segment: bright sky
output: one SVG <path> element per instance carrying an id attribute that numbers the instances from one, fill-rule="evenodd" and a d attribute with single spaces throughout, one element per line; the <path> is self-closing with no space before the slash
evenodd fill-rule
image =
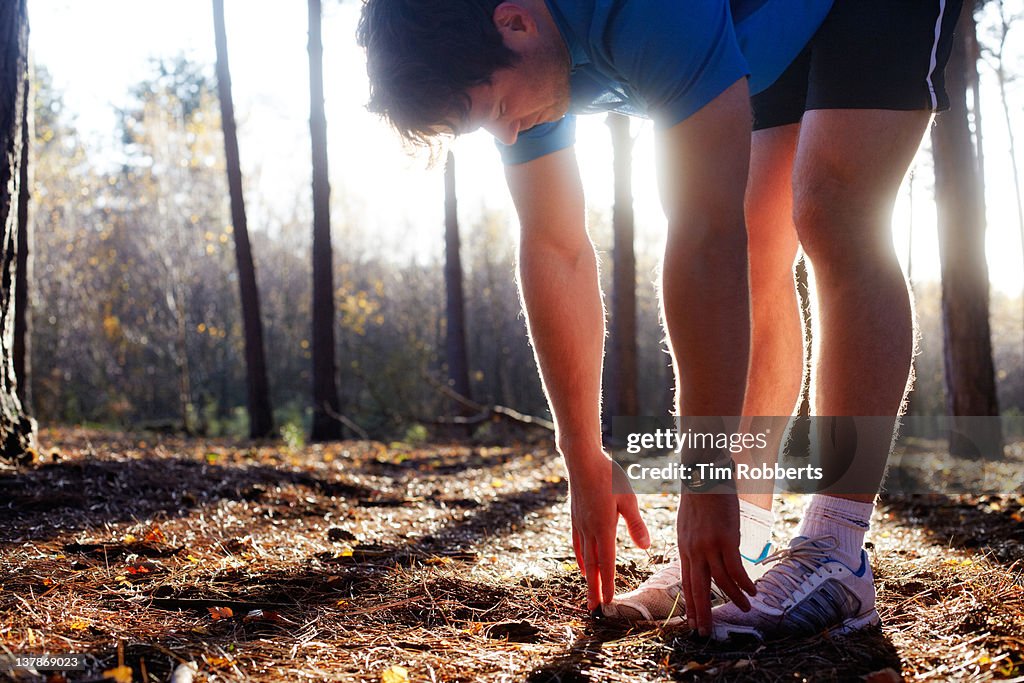
<path id="1" fill-rule="evenodd" d="M 30 0 L 31 47 L 37 63 L 48 67 L 79 127 L 99 149 L 112 149 L 115 141 L 114 105 L 125 105 L 129 86 L 151 76 L 147 57 L 183 54 L 196 61 L 211 63 L 215 60 L 211 0 Z M 348 215 L 332 215 L 336 230 L 344 223 L 368 236 L 391 236 L 383 241 L 420 255 L 440 254 L 442 247 L 442 169 L 427 169 L 423 160 L 406 156 L 393 133 L 363 109 L 367 93 L 363 57 L 353 38 L 360 1 L 324 0 L 324 66 L 332 192 L 345 198 Z M 238 113 L 243 172 L 256 181 L 246 200 L 252 205 L 265 205 L 287 215 L 293 206 L 308 203 L 309 168 L 307 26 L 306 3 L 299 0 L 225 0 L 235 108 Z M 993 286 L 1017 294 L 1024 283 L 1022 248 L 1016 216 L 1006 130 L 992 74 L 983 71 L 983 111 L 989 208 L 988 253 Z M 485 207 L 513 215 L 497 153 L 489 137 L 481 131 L 456 142 L 460 211 L 468 224 Z M 912 211 L 906 182 L 894 218 L 894 242 L 905 261 L 908 251 L 908 227 L 913 219 L 913 279 L 938 279 L 938 261 L 930 167 L 926 159 L 915 176 Z M 611 155 L 609 137 L 603 116 L 581 117 L 577 148 L 590 206 L 608 211 L 611 201 Z M 641 131 L 636 150 L 634 188 L 640 246 L 657 244 L 665 226 L 657 200 L 651 124 L 634 122 L 634 131 Z M 1024 87 L 1013 83 L 1011 108 L 1017 139 L 1024 143 Z M 1019 36 L 1014 37 L 1016 72 L 1024 73 Z M 1022 0 L 1006 0 L 1009 9 L 1018 9 Z M 261 215 L 256 211 L 251 222 L 258 230 Z"/>

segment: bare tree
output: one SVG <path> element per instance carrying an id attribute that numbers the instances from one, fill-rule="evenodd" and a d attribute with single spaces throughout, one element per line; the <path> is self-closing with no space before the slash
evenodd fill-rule
<path id="1" fill-rule="evenodd" d="M 29 300 L 29 284 L 32 279 L 32 266 L 30 242 L 31 235 L 30 188 L 32 183 L 30 171 L 31 143 L 33 136 L 32 124 L 33 118 L 31 104 L 32 98 L 30 74 L 26 72 L 22 94 L 21 147 L 21 166 L 19 170 L 18 229 L 16 280 L 15 290 L 14 371 L 18 381 L 18 395 L 26 412 L 32 412 L 31 387 L 31 314 Z"/>
<path id="2" fill-rule="evenodd" d="M 452 389 L 463 397 L 472 400 L 470 385 L 466 336 L 465 309 L 462 265 L 460 251 L 460 241 L 455 184 L 455 159 L 453 153 L 449 151 L 446 162 L 444 179 L 445 195 L 445 262 L 444 269 L 446 293 L 446 355 L 449 379 Z M 462 403 L 453 402 L 457 413 L 463 413 L 467 410 Z"/>
<path id="3" fill-rule="evenodd" d="M 637 364 L 637 324 L 636 263 L 634 247 L 634 214 L 631 178 L 633 144 L 629 118 L 620 114 L 610 113 L 607 120 L 611 132 L 614 160 L 613 253 L 613 276 L 611 310 L 611 325 L 609 362 L 610 366 L 607 417 L 638 415 Z"/>
<path id="4" fill-rule="evenodd" d="M 5 160 L 0 166 L 0 223 L 3 227 L 2 268 L 0 283 L 0 456 L 17 461 L 30 461 L 36 428 L 34 420 L 27 416 L 18 395 L 18 379 L 15 373 L 13 358 L 18 239 L 22 176 L 21 172 L 25 109 L 25 93 L 28 69 L 27 60 L 29 31 L 25 0 L 0 2 L 0 144 Z"/>
<path id="5" fill-rule="evenodd" d="M 313 270 L 312 343 L 313 389 L 313 419 L 311 437 L 312 441 L 326 441 L 341 438 L 342 434 L 335 354 L 335 317 L 330 210 L 330 190 L 328 170 L 327 143 L 323 88 L 323 69 L 321 31 L 321 0 L 308 0 L 309 28 L 308 44 L 310 83 L 310 124 L 312 148 L 313 236 L 312 254 Z"/>
<path id="6" fill-rule="evenodd" d="M 240 298 L 244 329 L 248 408 L 251 438 L 265 438 L 274 434 L 274 424 L 269 392 L 257 279 L 249 238 L 243 193 L 241 168 L 232 97 L 223 0 L 213 0 L 218 88 L 232 219 L 232 228 L 239 281 Z"/>
<path id="7" fill-rule="evenodd" d="M 966 94 L 977 68 L 971 48 L 976 25 L 969 4 L 961 14 L 948 65 L 946 83 L 951 105 L 950 111 L 939 116 L 932 132 L 942 283 L 942 302 L 945 347 L 944 354 L 948 411 L 953 416 L 999 416 L 989 319 L 989 279 L 985 251 L 984 193 L 979 174 L 979 161 L 969 122 Z M 985 429 L 976 429 L 983 421 L 972 421 L 968 439 L 959 438 L 956 434 L 968 429 L 966 421 L 955 432 L 950 444 L 951 451 L 964 456 L 1001 452 L 1002 438 L 998 420 L 984 421 Z M 974 117 L 981 116 L 976 107 Z"/>

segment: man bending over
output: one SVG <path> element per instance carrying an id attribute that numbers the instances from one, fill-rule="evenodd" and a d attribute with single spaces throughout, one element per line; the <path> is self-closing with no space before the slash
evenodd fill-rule
<path id="1" fill-rule="evenodd" d="M 807 598 L 831 599 L 823 628 L 857 627 L 877 621 L 867 560 L 847 551 L 853 540 L 836 538 L 834 524 L 774 556 L 780 561 L 759 580 L 770 531 L 770 495 L 739 501 L 734 493 L 703 495 L 683 489 L 678 520 L 679 560 L 633 593 L 614 600 L 616 524 L 622 515 L 635 543 L 646 548 L 650 540 L 633 495 L 612 492 L 613 463 L 602 447 L 600 415 L 604 322 L 595 251 L 587 233 L 582 189 L 574 151 L 574 114 L 612 111 L 647 116 L 655 121 L 661 200 L 669 223 L 660 285 L 663 313 L 676 381 L 676 411 L 683 416 L 787 415 L 793 410 L 792 369 L 802 363 L 798 322 L 795 345 L 789 312 L 796 233 L 801 236 L 823 288 L 816 255 L 825 231 L 809 232 L 810 214 L 823 227 L 830 222 L 832 202 L 843 211 L 833 237 L 843 244 L 878 246 L 880 225 L 869 234 L 857 234 L 862 215 L 881 224 L 929 116 L 922 110 L 898 117 L 810 112 L 799 130 L 802 111 L 819 106 L 808 90 L 806 101 L 788 104 L 785 117 L 759 121 L 751 164 L 751 97 L 806 62 L 817 72 L 814 39 L 832 4 L 829 0 L 366 0 L 358 41 L 367 51 L 372 111 L 382 114 L 408 141 L 420 143 L 484 128 L 497 138 L 520 223 L 519 278 L 531 340 L 556 426 L 556 443 L 569 472 L 573 548 L 588 585 L 588 608 L 639 621 L 679 617 L 678 595 L 685 597 L 686 619 L 703 634 L 712 633 L 712 591 L 726 601 L 714 635 L 724 636 L 741 629 L 766 638 L 805 626 Z M 910 320 L 887 301 L 897 280 L 887 260 L 883 289 L 847 283 L 835 295 L 819 291 L 824 313 L 833 296 L 857 295 L 824 323 L 817 408 L 831 414 L 897 414 L 910 362 L 882 343 L 852 350 L 875 326 Z M 814 496 L 808 513 L 859 529 L 861 513 L 829 505 L 836 497 Z M 790 221 L 791 169 L 809 201 L 808 220 Z M 852 588 L 821 585 L 818 568 L 842 564 Z M 876 364 L 878 380 L 856 387 L 847 378 L 866 364 Z M 878 254 L 868 250 L 857 256 L 846 253 L 842 279 Z M 887 22 L 887 7 L 930 3 L 876 0 L 879 25 Z M 839 26 L 848 43 L 833 49 L 832 59 L 865 37 Z M 787 356 L 772 379 L 756 379 L 777 357 Z M 748 220 L 752 251 L 761 240 L 773 243 L 748 263 Z M 859 342 L 828 331 L 848 325 L 857 330 Z M 853 53 L 867 62 L 876 45 Z M 781 337 L 771 330 L 778 318 L 787 330 Z M 744 196 L 749 171 L 751 187 L 744 219 Z M 838 0 L 855 16 L 859 3 Z M 751 319 L 756 343 L 751 367 Z M 879 305 L 892 315 L 879 320 Z M 900 391 L 878 392 L 883 383 Z"/>

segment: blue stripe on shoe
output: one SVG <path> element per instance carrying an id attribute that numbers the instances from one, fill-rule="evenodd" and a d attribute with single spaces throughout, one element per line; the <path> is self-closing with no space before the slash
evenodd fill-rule
<path id="1" fill-rule="evenodd" d="M 761 554 L 756 558 L 751 558 L 746 556 L 741 553 L 741 558 L 746 561 L 755 564 L 763 560 L 768 557 L 771 552 L 771 542 L 767 542 L 763 548 Z"/>

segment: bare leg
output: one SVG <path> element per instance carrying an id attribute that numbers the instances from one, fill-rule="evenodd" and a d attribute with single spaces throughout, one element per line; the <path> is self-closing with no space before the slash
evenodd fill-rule
<path id="1" fill-rule="evenodd" d="M 914 325 L 908 288 L 891 240 L 891 216 L 898 189 L 931 117 L 923 111 L 822 110 L 804 114 L 794 169 L 794 216 L 798 235 L 813 268 L 818 317 L 814 339 L 812 393 L 813 412 L 820 416 L 893 416 L 886 429 L 877 429 L 871 434 L 860 434 L 857 467 L 865 479 L 881 484 L 896 416 L 900 413 L 907 390 L 912 361 Z M 839 496 L 863 502 L 873 502 L 877 485 L 872 492 L 860 491 Z"/>
<path id="2" fill-rule="evenodd" d="M 788 416 L 793 414 L 799 395 L 803 377 L 804 338 L 795 287 L 793 269 L 798 243 L 792 216 L 792 171 L 800 124 L 793 124 L 753 132 L 750 171 L 745 198 L 745 209 L 747 220 L 752 317 L 751 340 L 751 358 L 743 414 L 749 416 Z M 740 497 L 764 509 L 771 509 L 774 483 L 767 481 L 741 481 Z M 777 453 L 784 432 L 776 428 L 772 434 L 778 438 L 766 451 L 772 454 Z"/>

